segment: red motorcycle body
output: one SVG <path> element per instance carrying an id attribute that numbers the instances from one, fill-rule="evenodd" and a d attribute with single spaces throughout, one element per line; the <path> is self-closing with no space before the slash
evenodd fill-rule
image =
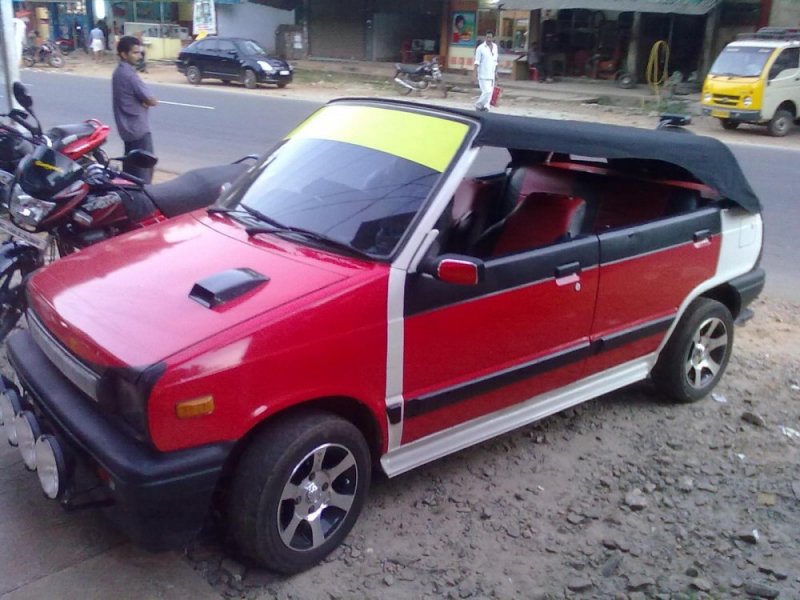
<path id="1" fill-rule="evenodd" d="M 60 151 L 74 160 L 86 155 L 103 145 L 106 141 L 110 132 L 110 127 L 96 119 L 88 119 L 85 123 L 93 126 L 93 131 L 84 136 L 80 136 L 66 144 Z"/>

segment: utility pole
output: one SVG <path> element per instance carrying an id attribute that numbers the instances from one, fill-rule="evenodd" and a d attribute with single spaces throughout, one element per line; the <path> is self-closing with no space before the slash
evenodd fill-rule
<path id="1" fill-rule="evenodd" d="M 0 0 L 0 60 L 2 64 L 2 72 L 6 101 L 6 113 L 14 108 L 13 91 L 13 82 L 19 80 L 19 62 L 20 58 L 16 44 L 16 40 L 13 9 L 12 0 Z"/>

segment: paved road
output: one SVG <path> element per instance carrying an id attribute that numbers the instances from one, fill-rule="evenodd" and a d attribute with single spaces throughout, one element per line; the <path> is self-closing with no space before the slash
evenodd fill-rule
<path id="1" fill-rule="evenodd" d="M 151 112 L 151 123 L 160 169 L 177 173 L 196 167 L 230 162 L 250 153 L 263 153 L 279 140 L 319 105 L 315 103 L 228 92 L 224 89 L 167 85 L 152 85 L 153 91 L 162 103 Z M 111 156 L 122 154 L 123 145 L 115 131 L 111 102 L 110 80 L 49 72 L 25 71 L 22 77 L 34 99 L 34 107 L 45 129 L 60 124 L 79 121 L 92 117 L 111 125 L 113 132 L 106 150 Z"/>

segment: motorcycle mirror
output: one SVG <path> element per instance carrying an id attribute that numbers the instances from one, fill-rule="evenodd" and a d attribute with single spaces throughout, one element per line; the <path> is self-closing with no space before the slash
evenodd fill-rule
<path id="1" fill-rule="evenodd" d="M 18 103 L 27 111 L 30 112 L 33 105 L 33 100 L 26 88 L 21 82 L 15 81 L 13 84 L 13 94 Z"/>
<path id="2" fill-rule="evenodd" d="M 128 153 L 124 158 L 125 162 L 133 166 L 144 169 L 152 168 L 158 163 L 158 158 L 153 154 L 144 150 L 135 149 Z"/>

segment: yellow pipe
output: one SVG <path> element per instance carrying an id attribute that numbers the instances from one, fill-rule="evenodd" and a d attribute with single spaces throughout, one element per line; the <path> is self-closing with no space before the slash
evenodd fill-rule
<path id="1" fill-rule="evenodd" d="M 655 43 L 651 49 L 646 71 L 646 76 L 648 84 L 651 88 L 656 96 L 659 96 L 659 86 L 663 86 L 666 82 L 668 78 L 668 67 L 670 48 L 664 40 L 660 40 Z M 663 64 L 664 62 L 663 72 L 659 72 L 659 54 L 663 52 Z"/>

